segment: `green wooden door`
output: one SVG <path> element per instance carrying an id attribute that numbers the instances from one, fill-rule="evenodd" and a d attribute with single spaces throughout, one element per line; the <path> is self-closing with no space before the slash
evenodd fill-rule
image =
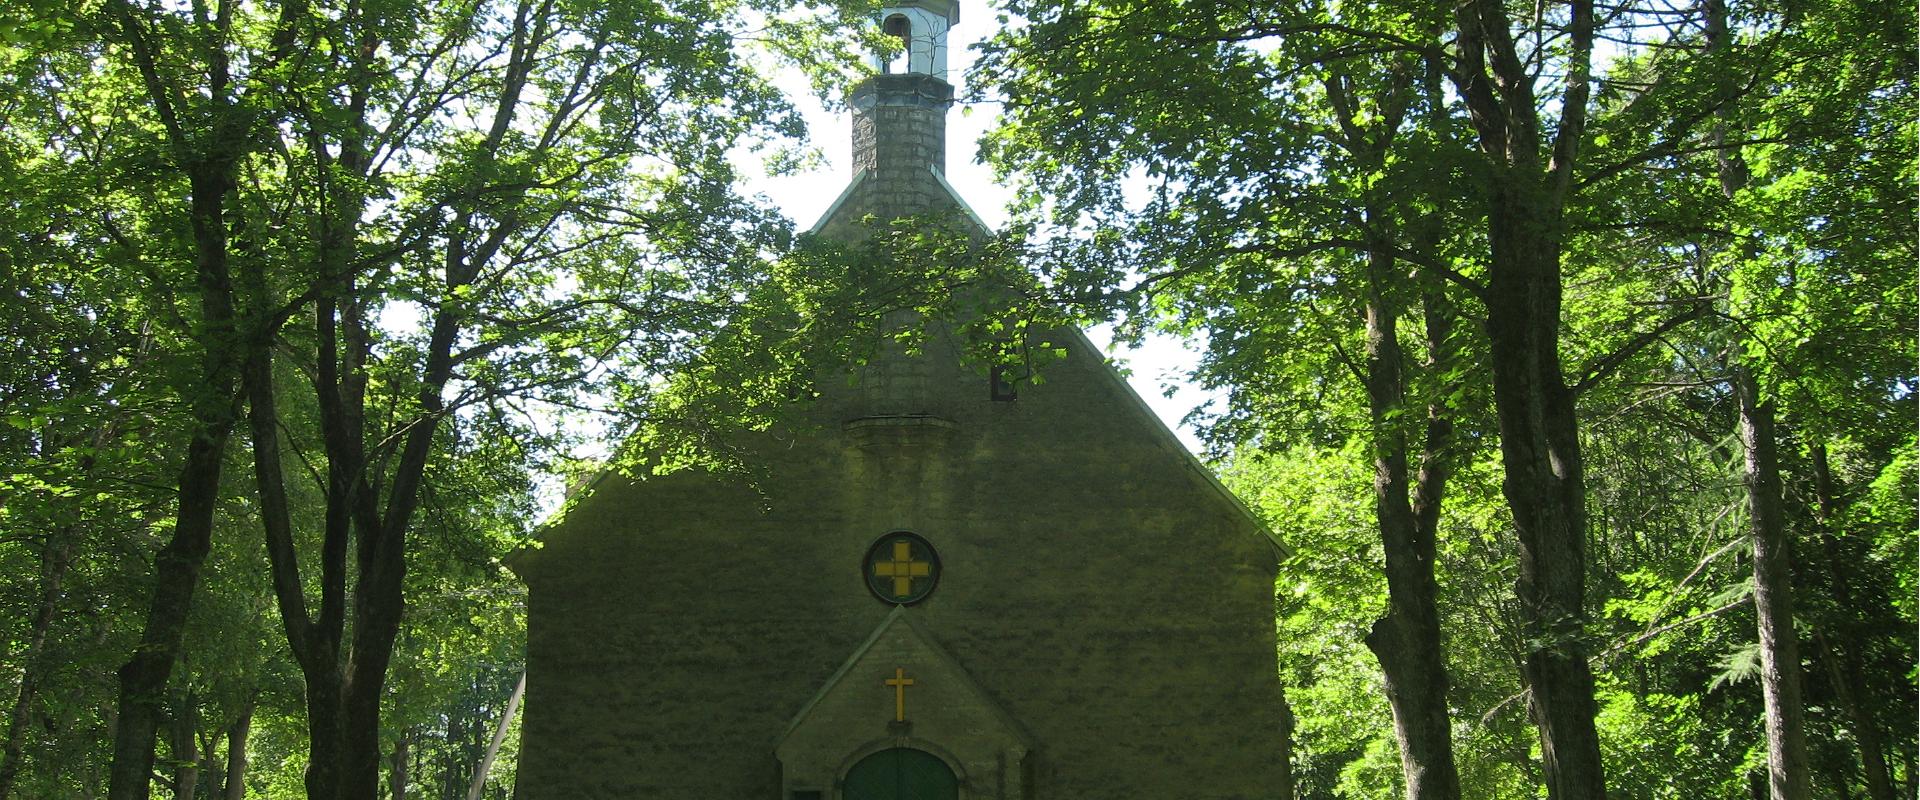
<path id="1" fill-rule="evenodd" d="M 958 800 L 957 780 L 950 768 L 939 758 L 923 751 L 907 748 L 897 748 L 877 752 L 861 760 L 848 772 L 843 784 L 843 800 Z"/>

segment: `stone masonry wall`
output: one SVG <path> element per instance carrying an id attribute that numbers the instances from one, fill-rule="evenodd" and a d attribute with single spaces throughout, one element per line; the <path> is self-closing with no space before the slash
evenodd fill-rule
<path id="1" fill-rule="evenodd" d="M 936 594 L 912 610 L 925 628 L 1036 740 L 1033 798 L 1255 798 L 1274 785 L 1279 749 L 1272 606 L 1273 552 L 1252 525 L 1201 477 L 1091 353 L 1077 350 L 1013 402 L 990 402 L 985 376 L 954 361 L 950 349 L 932 348 L 949 433 L 895 444 L 851 436 L 841 425 L 858 412 L 857 392 L 822 400 L 814 432 L 767 435 L 759 444 L 770 473 L 762 490 L 698 473 L 631 482 L 610 478 L 518 566 L 531 588 L 528 699 L 520 777 L 522 798 L 775 798 L 780 774 L 772 750 L 789 721 L 891 609 L 867 593 L 859 567 L 867 546 L 890 530 L 915 530 L 938 548 L 945 573 Z"/>
<path id="2" fill-rule="evenodd" d="M 953 100 L 953 89 L 947 83 L 924 74 L 876 75 L 855 89 L 849 101 L 853 108 L 853 171 L 867 173 L 861 217 L 870 212 L 884 219 L 939 210 L 953 203 L 929 172 L 929 168 L 945 173 L 945 119 Z"/>

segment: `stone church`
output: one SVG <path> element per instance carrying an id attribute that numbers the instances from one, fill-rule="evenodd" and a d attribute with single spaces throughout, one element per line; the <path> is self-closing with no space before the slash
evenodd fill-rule
<path id="1" fill-rule="evenodd" d="M 917 355 L 894 352 L 855 381 L 825 381 L 805 435 L 766 434 L 752 447 L 765 467 L 758 490 L 719 474 L 691 471 L 639 480 L 605 476 L 513 566 L 529 587 L 528 695 L 516 794 L 524 800 L 765 798 L 769 800 L 1189 800 L 1274 797 L 1283 758 L 1272 593 L 1279 548 L 1249 513 L 1195 460 L 1078 331 L 1058 331 L 1069 353 L 1045 367 L 1045 382 L 1006 385 L 937 331 Z M 886 32 L 906 38 L 907 54 L 853 91 L 854 178 L 815 229 L 829 236 L 856 236 L 863 220 L 945 211 L 979 224 L 943 177 L 945 118 L 955 92 L 946 79 L 947 29 L 959 19 L 955 0 L 897 0 L 879 15 Z"/>

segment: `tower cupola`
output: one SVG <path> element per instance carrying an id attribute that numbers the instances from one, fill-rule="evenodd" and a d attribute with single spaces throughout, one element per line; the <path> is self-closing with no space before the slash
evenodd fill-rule
<path id="1" fill-rule="evenodd" d="M 899 53 L 890 57 L 882 53 L 873 54 L 873 67 L 882 74 L 919 74 L 947 80 L 948 30 L 959 21 L 958 0 L 887 0 L 877 14 L 883 34 L 899 39 L 902 45 Z"/>

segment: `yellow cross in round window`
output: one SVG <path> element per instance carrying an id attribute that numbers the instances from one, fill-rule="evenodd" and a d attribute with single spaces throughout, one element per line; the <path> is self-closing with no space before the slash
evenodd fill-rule
<path id="1" fill-rule="evenodd" d="M 930 544 L 918 535 L 903 531 L 896 531 L 880 538 L 868 551 L 863 568 L 868 588 L 883 601 L 898 604 L 913 604 L 930 595 L 938 580 L 940 571 L 938 558 Z"/>

